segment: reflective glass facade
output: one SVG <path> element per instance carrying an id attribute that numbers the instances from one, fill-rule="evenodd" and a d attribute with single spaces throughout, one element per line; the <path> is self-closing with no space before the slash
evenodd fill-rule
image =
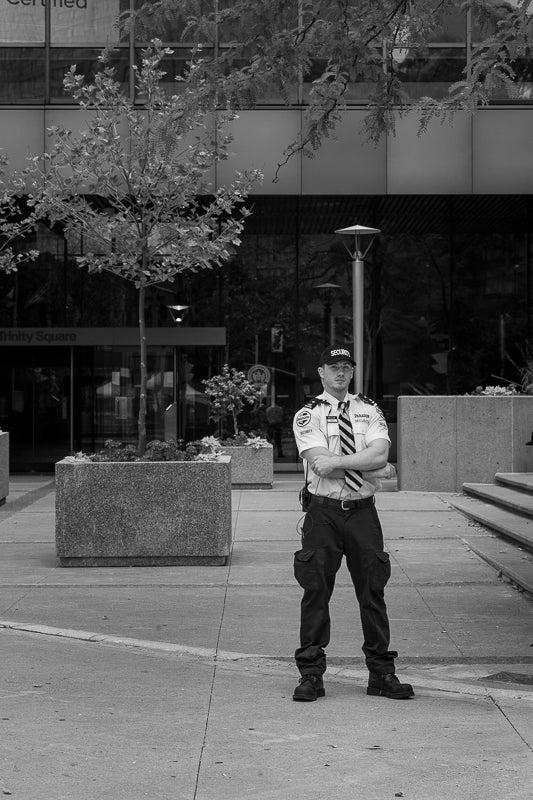
<path id="1" fill-rule="evenodd" d="M 65 68 L 75 63 L 80 71 L 91 74 L 102 46 L 114 46 L 119 79 L 133 96 L 134 91 L 132 66 L 139 57 L 139 50 L 153 36 L 157 36 L 174 48 L 175 52 L 165 65 L 169 83 L 174 89 L 173 77 L 182 73 L 193 43 L 183 41 L 186 20 L 178 16 L 161 27 L 146 28 L 128 36 L 120 36 L 114 22 L 119 14 L 140 3 L 129 0 L 52 0 L 48 3 L 25 0 L 4 0 L 0 33 L 0 103 L 73 103 L 63 92 L 62 79 Z M 453 11 L 442 29 L 436 32 L 428 44 L 403 49 L 396 47 L 388 54 L 385 43 L 376 43 L 395 63 L 399 77 L 408 96 L 415 99 L 428 95 L 438 98 L 445 96 L 450 83 L 464 79 L 463 70 L 468 69 L 472 51 L 478 41 L 492 32 L 498 24 L 498 9 L 496 5 L 491 15 L 486 15 L 481 26 L 470 11 Z M 311 81 L 316 78 L 324 62 L 318 58 L 310 69 L 294 76 L 292 84 L 287 84 L 285 98 L 273 89 L 254 97 L 254 105 L 299 104 L 305 103 Z M 516 80 L 512 93 L 502 87 L 493 97 L 493 102 L 532 103 L 533 59 L 521 53 L 515 62 Z M 372 88 L 372 75 L 355 74 L 345 96 L 348 103 L 365 103 Z M 206 59 L 213 50 L 222 51 L 235 36 L 226 23 L 212 27 L 211 36 L 202 44 Z M 286 6 L 287 19 L 294 21 L 298 13 L 296 0 Z M 213 11 L 214 4 L 206 3 L 207 11 Z"/>
<path id="2" fill-rule="evenodd" d="M 273 91 L 257 99 L 258 109 L 242 111 L 235 139 L 237 162 L 230 169 L 268 165 L 266 180 L 253 197 L 241 247 L 223 269 L 178 278 L 173 285 L 150 290 L 146 321 L 151 328 L 175 330 L 167 305 L 180 302 L 189 306 L 182 328 L 226 327 L 226 346 L 163 346 L 150 349 L 149 437 L 165 434 L 165 409 L 178 400 L 176 431 L 188 440 L 211 431 L 201 382 L 227 362 L 245 371 L 256 362 L 271 368 L 267 399 L 285 407 L 284 461 L 297 462 L 290 430 L 291 415 L 307 395 L 320 391 L 315 356 L 329 340 L 352 344 L 351 263 L 336 229 L 357 223 L 382 230 L 368 253 L 365 271 L 365 392 L 381 402 L 394 435 L 396 396 L 413 393 L 465 393 L 482 384 L 518 380 L 523 344 L 531 340 L 532 310 L 531 230 L 533 182 L 524 161 L 533 132 L 528 59 L 521 62 L 515 97 L 497 96 L 493 106 L 471 120 L 459 116 L 451 127 L 437 125 L 423 138 L 416 137 L 416 121 L 401 120 L 396 136 L 370 147 L 358 133 L 373 76 L 362 75 L 350 85 L 347 112 L 339 126 L 337 140 L 327 142 L 314 160 L 294 159 L 280 173 L 280 182 L 271 182 L 277 162 L 297 130 L 314 73 L 313 67 L 289 88 L 289 106 Z M 27 349 L 21 363 L 21 350 L 0 342 L 0 427 L 20 431 L 21 454 L 31 444 L 34 464 L 39 464 L 38 443 L 56 441 L 64 454 L 65 441 L 88 450 L 110 437 L 133 439 L 137 404 L 138 366 L 135 348 L 98 345 L 80 348 Z M 119 41 L 110 22 L 128 3 L 87 0 L 88 18 L 57 2 L 46 16 L 43 6 L 12 5 L 0 43 L 0 116 L 3 110 L 0 146 L 31 150 L 35 132 L 58 120 L 74 120 L 76 112 L 62 88 L 62 75 L 72 62 L 90 76 L 102 46 L 115 36 L 115 65 L 124 88 L 132 97 L 132 67 L 143 41 Z M 0 275 L 0 328 L 128 328 L 138 323 L 135 290 L 109 275 L 91 276 L 76 267 L 75 256 L 84 253 L 84 243 L 41 229 L 35 235 L 40 259 L 14 276 Z M 440 97 L 468 64 L 472 47 L 482 34 L 466 14 L 457 14 L 429 46 L 393 52 L 404 87 L 412 100 L 427 94 Z M 158 31 L 177 51 L 165 66 L 169 82 L 182 71 L 189 50 L 178 41 L 182 24 L 177 19 L 175 30 Z M 59 403 L 46 405 L 42 397 L 52 378 L 60 384 Z M 265 426 L 263 418 L 244 415 L 244 425 Z M 226 179 L 225 165 L 216 173 L 219 183 Z M 337 286 L 329 291 L 316 288 L 325 282 Z M 219 33 L 219 46 L 231 31 Z"/>

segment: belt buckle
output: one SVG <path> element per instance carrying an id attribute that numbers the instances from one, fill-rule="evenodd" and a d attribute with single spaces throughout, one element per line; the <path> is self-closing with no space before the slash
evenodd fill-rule
<path id="1" fill-rule="evenodd" d="M 348 499 L 342 499 L 341 502 L 341 509 L 344 510 L 350 510 L 350 507 L 344 505 L 345 501 L 347 503 L 354 502 Z"/>

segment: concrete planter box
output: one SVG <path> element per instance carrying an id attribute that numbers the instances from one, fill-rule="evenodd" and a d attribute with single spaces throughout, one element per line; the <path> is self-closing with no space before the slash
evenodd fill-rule
<path id="1" fill-rule="evenodd" d="M 231 491 L 230 458 L 224 457 L 218 462 L 112 462 L 102 463 L 62 461 L 55 464 L 56 490 L 56 550 L 62 566 L 82 567 L 115 566 L 222 565 L 226 563 L 231 548 Z"/>
<path id="2" fill-rule="evenodd" d="M 271 489 L 273 482 L 273 445 L 257 448 L 242 446 L 221 448 L 225 455 L 231 456 L 231 483 L 234 488 L 258 488 Z"/>
<path id="3" fill-rule="evenodd" d="M 9 434 L 6 432 L 0 432 L 0 505 L 4 504 L 9 493 Z"/>
<path id="4" fill-rule="evenodd" d="M 526 444 L 530 439 L 533 426 L 533 396 L 526 395 L 494 397 L 493 396 L 402 396 L 398 398 L 398 490 L 460 492 L 463 482 L 492 483 L 496 472 L 533 472 L 533 447 Z"/>

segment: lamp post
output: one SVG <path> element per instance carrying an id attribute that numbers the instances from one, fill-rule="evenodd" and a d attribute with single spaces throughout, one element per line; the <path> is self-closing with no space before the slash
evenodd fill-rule
<path id="1" fill-rule="evenodd" d="M 342 288 L 341 286 L 334 283 L 327 282 L 322 284 L 316 285 L 313 288 L 320 291 L 323 295 L 324 311 L 324 346 L 333 345 L 335 337 L 333 319 L 331 312 L 332 304 L 332 294 L 334 290 Z"/>
<path id="2" fill-rule="evenodd" d="M 355 384 L 355 393 L 363 392 L 364 320 L 364 259 L 380 229 L 371 228 L 358 225 L 354 225 L 349 227 L 336 230 L 335 233 L 345 236 L 353 237 L 353 249 L 344 243 L 350 256 L 352 264 L 352 305 L 353 327 L 353 355 L 356 365 L 354 374 Z M 364 254 L 361 250 L 361 236 L 372 236 Z"/>

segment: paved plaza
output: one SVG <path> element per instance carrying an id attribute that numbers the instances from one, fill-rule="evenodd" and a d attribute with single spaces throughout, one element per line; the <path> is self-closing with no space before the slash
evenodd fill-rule
<path id="1" fill-rule="evenodd" d="M 332 630 L 325 698 L 313 703 L 294 703 L 291 698 L 298 676 L 291 658 L 298 641 L 300 589 L 292 575 L 292 555 L 300 546 L 299 475 L 277 473 L 272 491 L 233 491 L 234 547 L 227 567 L 60 568 L 54 553 L 54 476 L 12 475 L 7 503 L 0 509 L 0 634 L 2 661 L 0 692 L 0 793 L 21 800 L 377 800 L 526 800 L 533 797 L 533 600 L 504 581 L 465 544 L 484 532 L 451 507 L 448 494 L 386 491 L 378 494 L 377 503 L 393 567 L 387 597 L 399 678 L 414 684 L 416 698 L 400 701 L 367 696 L 358 612 L 347 569 L 341 568 L 331 606 Z"/>

